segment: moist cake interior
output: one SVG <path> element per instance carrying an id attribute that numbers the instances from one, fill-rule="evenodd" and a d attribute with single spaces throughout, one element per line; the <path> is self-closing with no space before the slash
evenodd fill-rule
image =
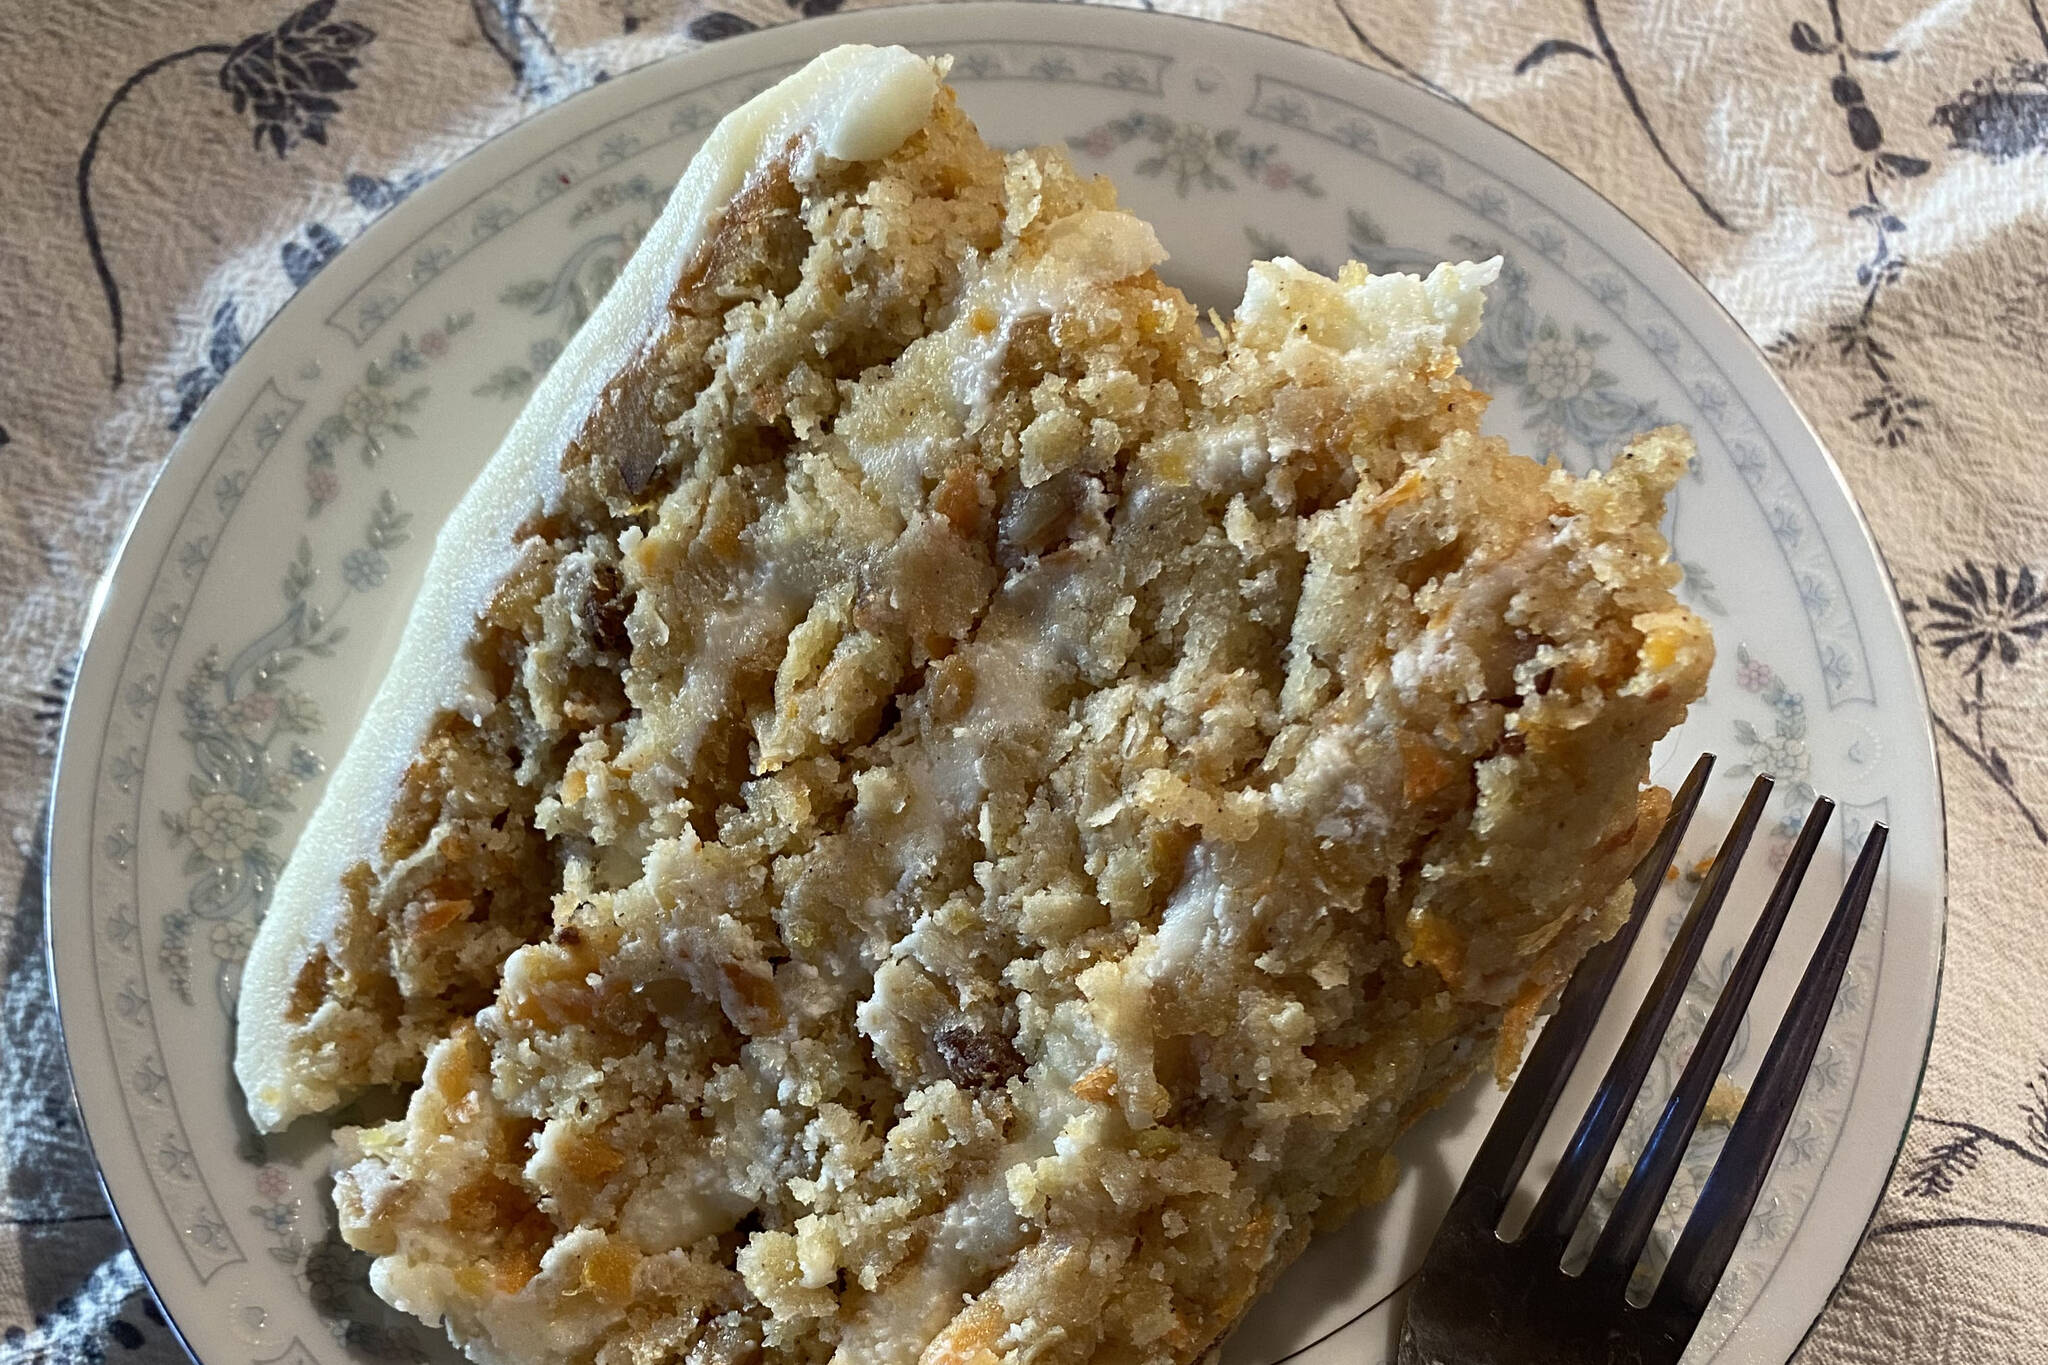
<path id="1" fill-rule="evenodd" d="M 941 89 L 923 126 L 881 158 L 839 162 L 794 139 L 756 164 L 561 458 L 560 482 L 465 640 L 485 703 L 440 712 L 416 751 L 373 843 L 290 953 L 272 1121 L 332 1108 L 370 1085 L 417 1083 L 403 1119 L 339 1134 L 338 1209 L 383 1298 L 436 1322 L 479 1362 L 826 1362 L 941 1365 L 1191 1362 L 1212 1347 L 1313 1233 L 1392 1187 L 1394 1138 L 1478 1069 L 1514 1066 L 1526 1027 L 1587 948 L 1613 930 L 1665 797 L 1642 787 L 1650 748 L 1703 690 L 1711 642 L 1679 604 L 1658 517 L 1691 447 L 1676 430 L 1639 437 L 1603 475 L 1574 479 L 1477 434 L 1486 400 L 1455 371 L 1493 265 L 1445 265 L 1426 278 L 1257 264 L 1236 314 L 1213 330 L 1158 275 L 1155 236 L 1056 150 L 993 151 Z"/>

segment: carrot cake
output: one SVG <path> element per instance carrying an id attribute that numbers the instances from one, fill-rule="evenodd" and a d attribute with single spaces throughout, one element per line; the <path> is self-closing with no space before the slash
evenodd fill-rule
<path id="1" fill-rule="evenodd" d="M 1056 150 L 994 151 L 956 107 L 939 64 L 896 49 L 838 48 L 728 117 L 697 156 L 655 227 L 444 529 L 393 668 L 281 880 L 244 978 L 236 1067 L 256 1122 L 270 1130 L 381 1085 L 411 1089 L 403 1118 L 338 1133 L 337 1208 L 380 1296 L 435 1323 L 479 1363 L 971 1365 L 1190 1362 L 1212 1348 L 1314 1233 L 1391 1188 L 1402 1128 L 1485 1067 L 1512 1070 L 1532 1017 L 1627 908 L 1627 874 L 1666 806 L 1644 783 L 1650 749 L 1703 690 L 1712 647 L 1704 624 L 1678 604 L 1659 516 L 1691 446 L 1676 429 L 1641 436 L 1603 473 L 1577 478 L 1478 434 L 1485 399 L 1456 370 L 1497 264 L 1443 265 L 1424 278 L 1257 263 L 1234 315 L 1211 326 L 1153 271 L 1165 256 L 1151 230 Z"/>

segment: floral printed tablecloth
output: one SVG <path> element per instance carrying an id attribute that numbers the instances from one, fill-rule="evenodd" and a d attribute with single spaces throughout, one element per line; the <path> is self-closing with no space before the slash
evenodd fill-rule
<path id="1" fill-rule="evenodd" d="M 1801 1357 L 1804 1362 L 2048 1361 L 2048 966 L 2048 464 L 2048 19 L 2034 0 L 1140 0 L 1269 30 L 1396 71 L 1512 130 L 1592 183 L 1674 249 L 1756 337 L 1849 476 L 1907 601 L 1940 735 L 1949 815 L 1951 914 L 1939 1029 L 1912 1134 L 1865 1246 Z M 682 48 L 841 8 L 839 0 L 223 0 L 6 0 L 0 17 L 0 605 L 0 1362 L 181 1358 L 110 1218 L 71 1110 L 44 960 L 38 841 L 56 733 L 91 586 L 175 437 L 265 318 L 371 220 L 464 150 L 579 87 Z"/>

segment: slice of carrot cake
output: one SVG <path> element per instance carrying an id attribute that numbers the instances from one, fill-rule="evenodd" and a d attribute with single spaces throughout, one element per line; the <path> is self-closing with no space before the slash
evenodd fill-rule
<path id="1" fill-rule="evenodd" d="M 1152 269 L 1165 257 L 1151 230 L 1050 148 L 1005 155 L 984 145 L 929 62 L 899 50 L 836 49 L 728 118 L 443 533 L 394 667 L 282 879 L 246 974 L 236 1065 L 258 1124 L 272 1128 L 382 1083 L 417 1083 L 403 1119 L 340 1133 L 339 1215 L 382 1297 L 446 1329 L 476 1361 L 999 1365 L 1194 1361 L 1320 1228 L 1389 1188 L 1400 1130 L 1488 1063 L 1510 1070 L 1532 1016 L 1626 908 L 1628 871 L 1665 809 L 1644 781 L 1650 749 L 1703 690 L 1712 644 L 1677 601 L 1659 515 L 1691 447 L 1675 429 L 1642 436 L 1603 474 L 1574 479 L 1477 434 L 1486 399 L 1456 373 L 1494 264 L 1326 279 L 1284 259 L 1252 267 L 1242 305 L 1214 332 Z"/>

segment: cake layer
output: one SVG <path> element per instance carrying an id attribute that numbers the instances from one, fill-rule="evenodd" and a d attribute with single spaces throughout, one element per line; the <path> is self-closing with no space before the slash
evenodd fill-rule
<path id="1" fill-rule="evenodd" d="M 1327 279 L 1285 259 L 1253 266 L 1241 306 L 1214 330 L 1159 276 L 1155 235 L 1057 152 L 987 148 L 927 64 L 897 52 L 831 53 L 722 127 L 611 297 L 444 535 L 381 711 L 352 748 L 252 958 L 239 1062 L 261 1123 L 328 1108 L 367 1084 L 418 1082 L 402 1119 L 342 1133 L 336 1203 L 382 1297 L 446 1329 L 478 1362 L 840 1362 L 844 1365 L 1185 1364 L 1211 1348 L 1316 1230 L 1391 1187 L 1398 1133 L 1479 1069 L 1511 1070 L 1530 1020 L 1628 904 L 1627 872 L 1665 809 L 1644 783 L 1650 748 L 1703 689 L 1712 642 L 1682 606 L 1657 521 L 1691 449 L 1680 431 L 1653 432 L 1583 480 L 1478 434 L 1485 399 L 1456 373 L 1494 263 Z"/>

